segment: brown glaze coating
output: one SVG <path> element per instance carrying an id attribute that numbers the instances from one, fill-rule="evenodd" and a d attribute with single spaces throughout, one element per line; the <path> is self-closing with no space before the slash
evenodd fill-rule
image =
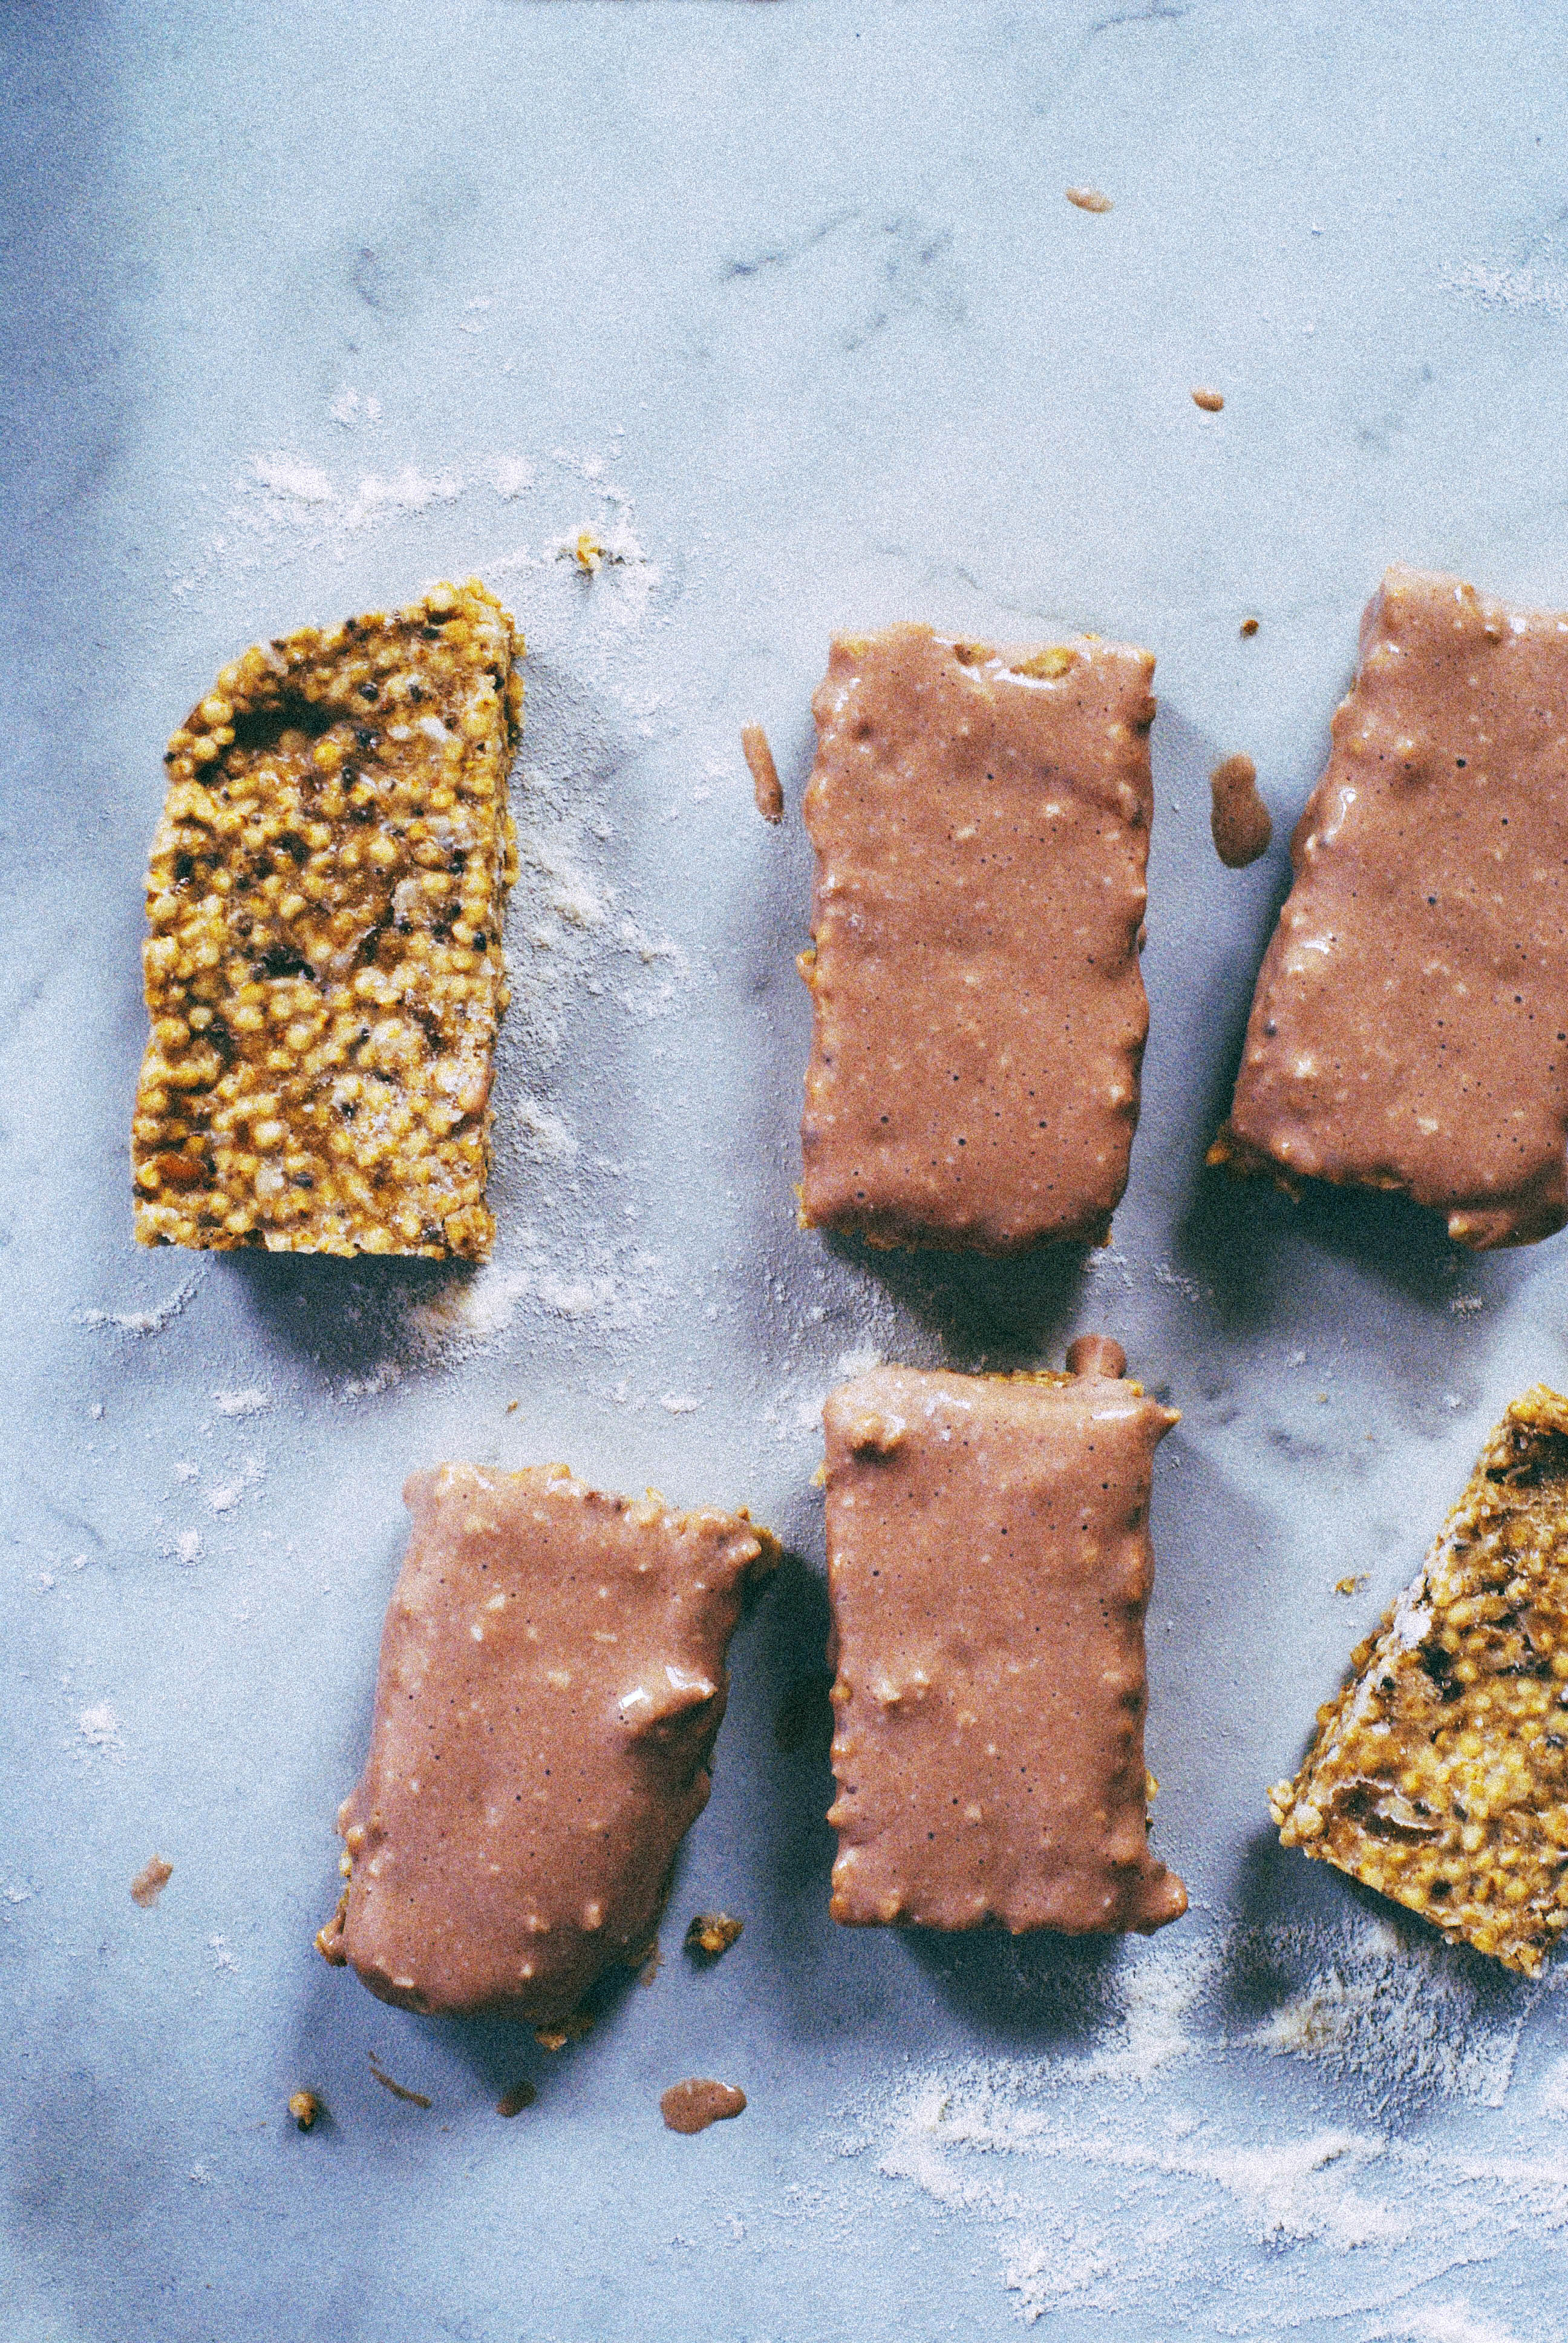
<path id="1" fill-rule="evenodd" d="M 496 2011 L 541 2025 L 566 2016 L 607 1966 L 639 1962 L 653 1935 L 679 1841 L 709 1796 L 709 1759 L 728 1697 L 725 1656 L 747 1579 L 773 1566 L 779 1547 L 743 1513 L 671 1513 L 654 1492 L 641 1503 L 593 1492 L 558 1466 L 503 1475 L 448 1463 L 411 1477 L 405 1492 L 415 1526 L 385 1626 L 371 1745 L 364 1775 L 338 1815 L 352 1866 L 337 1948 L 373 1992 L 397 2005 L 426 2012 Z"/>
<path id="2" fill-rule="evenodd" d="M 748 2104 L 745 2093 L 738 2087 L 702 2078 L 691 2078 L 665 2089 L 658 2103 L 665 2126 L 672 2131 L 688 2136 L 699 2134 L 718 2121 L 733 2118 L 744 2111 Z"/>
<path id="3" fill-rule="evenodd" d="M 819 746 L 803 810 L 817 856 L 812 953 L 801 960 L 816 1011 L 803 1122 L 802 1221 L 890 1245 L 932 1245 L 1005 1255 L 1055 1238 L 1102 1242 L 1126 1182 L 1149 1012 L 1137 961 L 1152 800 L 1149 757 L 1151 654 L 1089 639 L 1007 656 L 906 624 L 869 638 L 835 639 L 827 677 L 813 699 Z"/>
<path id="4" fill-rule="evenodd" d="M 832 1761 L 839 1793 L 829 1818 L 840 1834 L 829 1909 L 845 1924 L 905 1922 L 956 1930 L 995 1921 L 1015 1934 L 1044 1926 L 1070 1933 L 1152 1930 L 1185 1910 L 1185 1889 L 1148 1850 L 1143 1736 L 1146 1683 L 1142 1623 L 1153 1576 L 1148 1513 L 1153 1449 L 1177 1417 L 1131 1383 L 1104 1375 L 983 1377 L 883 1367 L 838 1389 L 826 1403 L 829 1581 L 838 1673 Z"/>
<path id="5" fill-rule="evenodd" d="M 1256 787 L 1256 768 L 1251 757 L 1237 753 L 1222 760 L 1211 774 L 1211 822 L 1212 840 L 1219 858 L 1229 869 L 1247 868 L 1266 851 L 1272 839 L 1271 817 Z"/>
<path id="6" fill-rule="evenodd" d="M 1513 609 L 1454 578 L 1393 568 L 1364 615 L 1359 677 L 1334 717 L 1332 756 L 1292 840 L 1295 878 L 1258 980 L 1231 1118 L 1211 1157 L 1237 1167 L 1397 1190 L 1446 1214 L 1450 1237 L 1475 1249 L 1534 1241 L 1563 1226 L 1568 1202 L 1568 615 Z"/>

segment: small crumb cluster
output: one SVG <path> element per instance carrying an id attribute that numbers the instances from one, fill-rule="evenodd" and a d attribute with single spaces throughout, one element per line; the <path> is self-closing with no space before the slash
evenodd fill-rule
<path id="1" fill-rule="evenodd" d="M 506 778 L 520 725 L 522 691 L 512 619 L 476 579 L 436 587 L 410 608 L 285 637 L 228 665 L 167 748 L 168 790 L 148 870 L 145 980 L 151 1027 L 132 1126 L 137 1239 L 149 1244 L 485 1258 L 494 1232 L 483 1198 L 488 1164 L 491 1061 L 498 1021 L 508 1001 L 500 940 L 505 895 L 516 869 Z"/>
<path id="2" fill-rule="evenodd" d="M 698 1913 L 690 1923 L 683 1942 L 687 1952 L 706 1961 L 716 1961 L 738 1941 L 743 1933 L 744 1922 L 725 1913 Z"/>
<path id="3" fill-rule="evenodd" d="M 1356 1647 L 1347 1688 L 1320 1711 L 1316 1742 L 1295 1781 L 1277 1784 L 1268 1796 L 1283 1843 L 1328 1861 L 1511 1968 L 1534 1976 L 1568 1922 L 1568 1400 L 1539 1385 L 1511 1404 L 1417 1579 L 1379 1635 Z"/>
<path id="4" fill-rule="evenodd" d="M 156 1903 L 164 1888 L 173 1875 L 173 1865 L 159 1855 L 154 1855 L 131 1882 L 129 1892 L 132 1899 L 142 1910 L 151 1909 Z"/>

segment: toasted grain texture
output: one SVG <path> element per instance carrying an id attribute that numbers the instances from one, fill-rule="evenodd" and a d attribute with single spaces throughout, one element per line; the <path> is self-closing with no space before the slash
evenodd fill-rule
<path id="1" fill-rule="evenodd" d="M 1283 1842 L 1333 1865 L 1428 1919 L 1444 1934 L 1531 1976 L 1568 1926 L 1568 1399 L 1539 1384 L 1508 1407 L 1414 1582 L 1378 1635 L 1356 1647 L 1346 1688 L 1319 1712 L 1317 1737 L 1296 1779 L 1270 1789 L 1270 1805 Z"/>
<path id="2" fill-rule="evenodd" d="M 522 694 L 513 621 L 477 579 L 437 588 L 407 608 L 292 634 L 233 662 L 168 744 L 168 790 L 148 870 L 145 980 L 151 1029 L 132 1126 L 136 1237 L 146 1244 L 485 1258 L 494 1232 L 487 1204 L 493 1043 L 508 997 L 500 940 L 505 896 L 516 867 L 506 779 L 520 726 Z"/>

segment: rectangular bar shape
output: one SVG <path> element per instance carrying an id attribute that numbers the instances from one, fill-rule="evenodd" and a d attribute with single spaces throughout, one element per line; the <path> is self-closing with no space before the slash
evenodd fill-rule
<path id="1" fill-rule="evenodd" d="M 1329 1863 L 1420 1915 L 1448 1936 L 1533 1976 L 1568 1928 L 1568 1398 L 1538 1384 L 1509 1406 L 1413 1582 L 1381 1631 L 1352 1654 L 1352 1677 L 1337 1698 L 1320 1709 L 1315 1740 L 1296 1778 L 1270 1789 L 1270 1805 L 1283 1843 Z"/>
<path id="2" fill-rule="evenodd" d="M 812 950 L 801 960 L 815 1010 L 803 1121 L 802 1221 L 889 1245 L 927 1245 L 1008 1254 L 1052 1239 L 1103 1242 L 1126 1183 L 1149 1012 L 1138 964 L 1152 798 L 1148 744 L 1152 655 L 1090 639 L 1007 655 L 910 625 L 833 643 L 828 673 L 813 699 L 819 745 L 803 809 L 817 858 Z"/>
<path id="3" fill-rule="evenodd" d="M 407 1556 L 386 1618 L 370 1748 L 363 1777 L 338 1814 L 351 1872 L 339 1913 L 319 1941 L 329 1961 L 348 1963 L 380 1998 L 423 2012 L 498 2011 L 544 2025 L 569 2014 L 606 1967 L 640 1962 L 651 1946 L 679 1842 L 709 1797 L 709 1762 L 727 1701 L 726 1650 L 739 1616 L 743 1583 L 773 1566 L 778 1544 L 743 1513 L 672 1513 L 654 1491 L 639 1502 L 592 1491 L 558 1465 L 505 1475 L 448 1463 L 412 1476 L 404 1494 L 415 1519 Z"/>
<path id="4" fill-rule="evenodd" d="M 1332 757 L 1292 837 L 1293 882 L 1259 974 L 1231 1111 L 1210 1157 L 1232 1168 L 1397 1191 L 1446 1215 L 1450 1237 L 1476 1250 L 1537 1240 L 1563 1226 L 1568 1206 L 1568 614 L 1511 608 L 1453 578 L 1392 568 L 1364 614 L 1357 680 L 1333 719 Z"/>
<path id="5" fill-rule="evenodd" d="M 959 1930 L 994 1921 L 1014 1933 L 1047 1927 L 1070 1933 L 1151 1930 L 1181 1915 L 1186 1893 L 1148 1848 L 1143 1735 L 1146 1680 L 1142 1623 L 1153 1576 L 1148 1515 L 1153 1448 L 1176 1416 L 1113 1373 L 988 1378 L 886 1366 L 839 1388 L 826 1402 L 828 1554 L 833 1636 L 836 1802 L 829 1817 L 840 1834 L 829 1908 L 849 1924 L 905 1922 Z"/>
<path id="6" fill-rule="evenodd" d="M 500 939 L 505 896 L 516 866 L 506 782 L 522 713 L 513 621 L 476 579 L 461 588 L 437 586 L 411 608 L 293 634 L 235 660 L 169 743 L 167 799 L 151 854 L 144 977 L 151 1027 L 132 1127 L 136 1237 L 146 1244 L 486 1258 L 494 1231 L 487 1202 L 493 1046 L 508 996 Z"/>

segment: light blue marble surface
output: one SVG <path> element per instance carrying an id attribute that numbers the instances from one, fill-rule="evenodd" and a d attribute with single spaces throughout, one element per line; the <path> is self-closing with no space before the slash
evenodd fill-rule
<path id="1" fill-rule="evenodd" d="M 1561 1998 L 1391 1929 L 1372 1899 L 1275 1848 L 1263 1806 L 1351 1645 L 1404 1581 L 1503 1402 L 1533 1377 L 1568 1377 L 1564 1242 L 1473 1262 L 1396 1204 L 1235 1192 L 1200 1176 L 1300 809 L 1351 668 L 1359 608 L 1389 558 L 1452 568 L 1514 598 L 1567 601 L 1568 12 L 1559 5 L 82 5 L 6 11 L 5 516 L 0 1188 L 7 1428 L 0 1934 L 10 2021 L 0 2121 L 13 2204 L 5 2337 L 46 2343 L 806 2343 L 1042 2334 L 1091 2343 L 1203 2335 L 1550 2343 L 1568 2330 L 1568 2028 Z M 512 1010 L 500 1074 L 497 1265 L 465 1287 L 420 1266 L 136 1253 L 130 1244 L 124 1140 L 140 1042 L 140 880 L 168 729 L 245 642 L 477 568 L 509 595 L 531 642 Z M 809 863 L 795 815 L 829 631 L 910 615 L 1003 639 L 1085 625 L 1159 654 L 1145 1111 L 1111 1252 L 1008 1265 L 869 1259 L 793 1230 Z M 772 1713 L 821 1644 L 816 1406 L 845 1355 L 1054 1360 L 1081 1326 L 1107 1326 L 1184 1418 L 1160 1454 L 1151 1740 L 1161 1845 L 1191 1884 L 1191 1916 L 1150 1946 L 1025 1948 L 835 1931 L 826 1917 L 825 1765 L 774 1746 Z M 752 1504 L 799 1554 L 739 1635 L 713 1802 L 689 1841 L 670 1919 L 718 1902 L 746 1916 L 742 1944 L 707 1976 L 673 1956 L 571 2053 L 387 2011 L 309 1948 L 337 1892 L 333 1813 L 360 1759 L 407 1468 L 451 1453 L 509 1465 L 562 1456 L 601 1483 Z M 1207 769 L 1236 749 L 1256 757 L 1278 841 L 1249 874 L 1223 871 L 1207 840 Z M 743 2083 L 747 2116 L 694 2141 L 661 2130 L 658 2089 L 691 2071 Z M 769 726 L 792 809 L 781 835 L 755 820 L 737 733 Z M 588 582 L 551 548 L 587 524 L 626 555 Z M 126 1891 L 155 1847 L 176 1869 L 154 1912 Z M 331 2111 L 308 2139 L 283 2114 L 302 2083 Z M 539 2101 L 511 2124 L 492 2105 L 525 2072 Z M 1083 181 L 1115 197 L 1101 217 L 1063 201 Z M 432 2109 L 382 2093 L 369 2052 Z"/>

